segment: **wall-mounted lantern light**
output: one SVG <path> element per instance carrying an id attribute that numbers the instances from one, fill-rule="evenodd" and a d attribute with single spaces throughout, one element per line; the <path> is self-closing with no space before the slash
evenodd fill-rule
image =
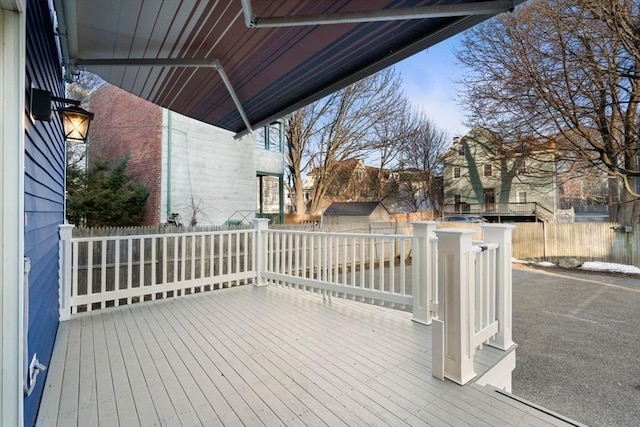
<path id="1" fill-rule="evenodd" d="M 72 106 L 57 109 L 61 117 L 65 136 L 67 140 L 78 142 L 86 142 L 90 123 L 95 114 L 80 108 L 80 101 L 52 96 L 50 92 L 34 88 L 31 92 L 31 115 L 34 120 L 47 121 L 51 121 L 52 109 L 51 105 L 53 101 L 65 104 L 71 104 Z"/>

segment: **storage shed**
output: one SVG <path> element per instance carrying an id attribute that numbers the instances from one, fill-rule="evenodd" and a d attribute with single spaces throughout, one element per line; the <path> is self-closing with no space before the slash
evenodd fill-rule
<path id="1" fill-rule="evenodd" d="M 324 211 L 322 221 L 324 225 L 342 225 L 365 224 L 372 222 L 387 222 L 391 221 L 390 215 L 386 208 L 379 202 L 334 202 Z"/>

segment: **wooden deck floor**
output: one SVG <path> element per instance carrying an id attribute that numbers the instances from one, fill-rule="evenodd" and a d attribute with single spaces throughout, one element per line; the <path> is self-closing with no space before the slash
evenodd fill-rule
<path id="1" fill-rule="evenodd" d="M 345 300 L 323 301 L 320 296 L 290 289 L 244 286 L 179 298 L 131 305 L 79 315 L 60 326 L 37 423 L 41 426 L 174 426 L 379 425 L 491 426 L 506 425 L 567 425 L 560 420 L 485 387 L 474 385 L 463 387 L 431 377 L 430 327 L 411 322 L 407 313 Z M 487 352 L 480 359 L 489 365 L 494 356 Z"/>

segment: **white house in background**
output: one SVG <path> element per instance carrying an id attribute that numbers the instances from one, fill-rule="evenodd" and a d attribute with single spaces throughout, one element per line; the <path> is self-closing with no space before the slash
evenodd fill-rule
<path id="1" fill-rule="evenodd" d="M 149 192 L 145 223 L 151 225 L 166 222 L 171 214 L 179 213 L 182 224 L 216 225 L 228 222 L 249 222 L 258 213 L 280 214 L 283 210 L 279 203 L 284 167 L 282 144 L 263 140 L 273 132 L 260 131 L 237 138 L 234 133 L 193 119 L 141 99 L 107 82 L 91 94 L 91 109 L 101 121 L 92 127 L 89 157 L 97 156 L 107 159 L 129 156 L 128 171 L 133 178 L 145 184 Z M 135 118 L 138 127 L 131 127 L 131 117 Z"/>

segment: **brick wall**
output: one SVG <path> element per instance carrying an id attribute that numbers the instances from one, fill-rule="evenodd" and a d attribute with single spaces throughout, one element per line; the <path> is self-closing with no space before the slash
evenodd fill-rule
<path id="1" fill-rule="evenodd" d="M 97 158 L 109 159 L 120 158 L 128 154 L 130 158 L 128 168 L 129 175 L 135 180 L 144 184 L 149 191 L 144 221 L 145 225 L 159 224 L 160 218 L 161 177 L 162 109 L 156 105 L 131 94 L 113 85 L 105 84 L 92 94 L 90 102 L 90 110 L 96 114 L 91 126 L 88 150 L 89 160 Z"/>

